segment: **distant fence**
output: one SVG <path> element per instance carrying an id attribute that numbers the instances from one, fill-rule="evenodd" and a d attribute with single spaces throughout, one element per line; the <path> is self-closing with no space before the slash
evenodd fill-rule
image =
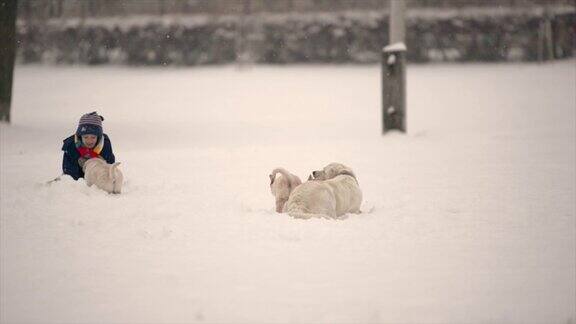
<path id="1" fill-rule="evenodd" d="M 197 65 L 242 62 L 281 64 L 292 63 L 373 63 L 379 61 L 381 48 L 387 43 L 388 15 L 373 11 L 343 13 L 287 14 L 213 16 L 188 16 L 166 15 L 160 17 L 144 16 L 51 20 L 40 23 L 19 22 L 17 30 L 18 63 L 89 64 L 166 65 Z M 435 10 L 431 9 L 411 10 L 407 19 L 407 59 L 412 62 L 531 61 L 572 57 L 576 46 L 576 14 L 573 7 L 562 7 L 551 11 L 541 8 L 521 10 L 486 8 L 462 10 Z"/>
<path id="2" fill-rule="evenodd" d="M 18 0 L 19 14 L 23 19 L 78 18 L 96 18 L 120 16 L 145 15 L 155 16 L 180 14 L 187 15 L 201 14 L 222 15 L 256 14 L 265 13 L 293 13 L 297 14 L 315 12 L 337 12 L 355 10 L 366 10 L 382 11 L 390 7 L 391 0 L 120 0 Z M 574 6 L 574 0 L 405 0 L 408 8 L 419 9 L 423 8 L 448 9 L 463 9 L 473 7 L 480 8 L 503 7 L 521 9 L 551 6 Z"/>

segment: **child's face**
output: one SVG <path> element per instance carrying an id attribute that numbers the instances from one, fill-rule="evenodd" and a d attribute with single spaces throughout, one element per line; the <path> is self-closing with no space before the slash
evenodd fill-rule
<path id="1" fill-rule="evenodd" d="M 88 135 L 83 135 L 81 136 L 84 146 L 88 148 L 94 148 L 97 142 L 97 137 L 96 135 L 86 134 Z"/>

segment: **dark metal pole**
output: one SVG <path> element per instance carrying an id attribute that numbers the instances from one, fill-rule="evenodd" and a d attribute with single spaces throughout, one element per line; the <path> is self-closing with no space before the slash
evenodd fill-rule
<path id="1" fill-rule="evenodd" d="M 14 68 L 16 47 L 15 36 L 15 26 L 17 11 L 17 0 L 0 0 L 0 121 L 5 121 L 10 122 L 10 115 L 12 94 L 13 72 Z"/>
<path id="2" fill-rule="evenodd" d="M 405 48 L 400 47 L 398 48 L 384 49 L 382 56 L 382 82 L 383 86 L 382 93 L 383 105 L 382 103 L 383 115 L 383 133 L 394 129 L 406 132 L 406 75 L 405 71 L 406 61 Z"/>
<path id="3" fill-rule="evenodd" d="M 382 58 L 382 104 L 383 134 L 389 130 L 396 129 L 406 133 L 406 47 L 404 43 L 405 33 L 405 17 L 406 5 L 404 0 L 391 0 L 390 21 L 390 44 L 383 49 Z"/>

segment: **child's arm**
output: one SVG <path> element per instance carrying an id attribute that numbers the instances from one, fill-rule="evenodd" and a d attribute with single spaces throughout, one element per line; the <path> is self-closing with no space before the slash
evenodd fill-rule
<path id="1" fill-rule="evenodd" d="M 115 157 L 112 148 L 111 142 L 108 136 L 106 135 L 105 134 L 104 141 L 104 146 L 100 155 L 107 161 L 107 163 L 111 164 L 115 163 Z"/>
<path id="2" fill-rule="evenodd" d="M 63 156 L 62 169 L 63 173 L 69 175 L 76 180 L 83 177 L 83 172 L 81 168 L 78 163 L 79 154 L 76 152 L 73 135 L 63 141 L 62 151 L 64 152 Z"/>
<path id="3" fill-rule="evenodd" d="M 77 180 L 82 176 L 81 172 L 80 167 L 77 160 L 73 158 L 65 151 L 63 156 L 63 160 L 62 167 L 63 173 L 69 175 L 76 180 Z"/>

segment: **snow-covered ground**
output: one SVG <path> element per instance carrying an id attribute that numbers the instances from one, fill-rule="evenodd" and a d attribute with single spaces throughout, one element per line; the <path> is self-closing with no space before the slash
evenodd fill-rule
<path id="1" fill-rule="evenodd" d="M 1 125 L 0 191 L 1 323 L 551 323 L 576 323 L 576 91 L 575 60 L 544 64 L 508 65 L 458 65 L 410 66 L 408 72 L 409 133 L 380 136 L 380 74 L 378 66 L 320 66 L 235 68 L 219 67 L 189 69 L 20 66 L 16 68 L 12 125 Z M 355 170 L 364 194 L 363 213 L 337 222 L 323 219 L 299 220 L 275 212 L 267 175 L 272 168 L 282 166 L 303 178 L 332 161 L 344 162 Z M 111 195 L 66 178 L 49 186 L 44 183 L 60 174 L 61 140 L 74 132 L 80 114 L 94 110 L 100 112 L 127 180 L 122 195 Z"/>

